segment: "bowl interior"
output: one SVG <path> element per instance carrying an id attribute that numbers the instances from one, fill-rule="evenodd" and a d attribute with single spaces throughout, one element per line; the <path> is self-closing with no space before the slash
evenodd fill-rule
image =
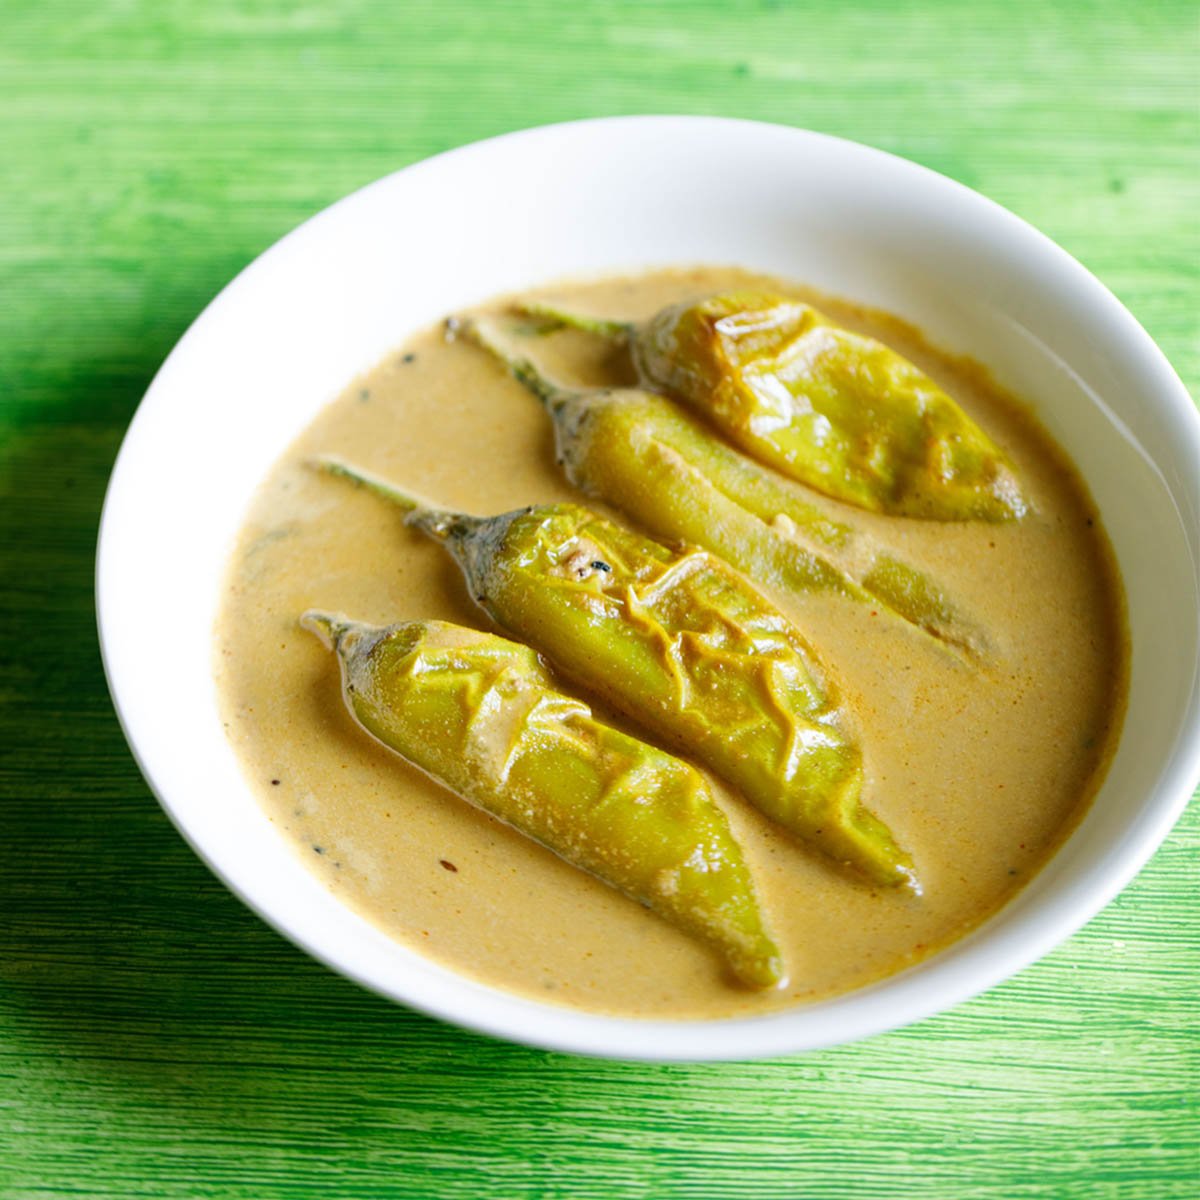
<path id="1" fill-rule="evenodd" d="M 1200 450 L 1195 413 L 1178 380 L 1137 324 L 1091 276 L 1048 240 L 978 195 L 904 161 L 838 140 L 778 127 L 701 118 L 626 118 L 534 130 L 461 149 L 377 182 L 314 218 L 263 255 L 206 309 L 163 366 L 132 424 L 113 476 L 102 525 L 97 584 L 103 652 L 118 710 L 140 764 L 173 820 L 201 855 L 261 915 L 310 952 L 371 988 L 466 1025 L 544 1046 L 632 1057 L 697 1059 L 786 1052 L 848 1040 L 942 1009 L 1012 973 L 1079 926 L 1132 877 L 1176 819 L 1197 775 L 1197 545 Z M 1127 591 L 1133 654 L 1129 710 L 1120 748 L 1092 811 L 1056 858 L 1016 900 L 972 936 L 916 968 L 847 997 L 755 1020 L 697 1024 L 606 1019 L 536 1004 L 458 977 L 394 943 L 337 903 L 304 868 L 263 816 L 221 731 L 211 667 L 211 634 L 226 560 L 253 489 L 291 440 L 346 383 L 417 327 L 472 302 L 556 277 L 701 262 L 734 264 L 782 275 L 903 316 L 942 348 L 973 356 L 1031 404 L 1086 477 L 1118 556 Z"/>

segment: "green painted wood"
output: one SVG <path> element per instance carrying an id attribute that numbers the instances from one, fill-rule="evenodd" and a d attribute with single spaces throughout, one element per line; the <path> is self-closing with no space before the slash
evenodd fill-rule
<path id="1" fill-rule="evenodd" d="M 119 437 L 154 369 L 190 320 L 230 275 L 297 222 L 353 187 L 435 151 L 505 130 L 578 116 L 646 111 L 719 113 L 780 121 L 849 136 L 903 154 L 980 189 L 1039 225 L 1098 274 L 1140 317 L 1193 389 L 1200 378 L 1200 94 L 1200 32 L 1194 3 L 1003 0 L 830 4 L 522 0 L 510 3 L 229 0 L 0 3 L 0 616 L 0 1197 L 197 1197 L 726 1197 L 1160 1200 L 1196 1196 L 1200 944 L 1194 925 L 1200 822 L 1195 805 L 1139 880 L 1071 942 L 1014 980 L 954 1012 L 864 1044 L 769 1063 L 655 1067 L 589 1061 L 488 1042 L 394 1007 L 327 973 L 261 925 L 211 878 L 161 816 L 128 754 L 108 703 L 92 627 L 92 557 L 99 502 Z"/>

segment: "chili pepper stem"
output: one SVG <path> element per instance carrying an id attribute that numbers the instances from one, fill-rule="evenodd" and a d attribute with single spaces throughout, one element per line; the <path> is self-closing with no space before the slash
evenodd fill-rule
<path id="1" fill-rule="evenodd" d="M 360 624 L 338 615 L 314 609 L 305 612 L 300 619 L 300 625 L 317 636 L 328 650 L 337 650 L 344 635 Z"/>
<path id="2" fill-rule="evenodd" d="M 533 301 L 520 303 L 516 306 L 517 311 L 525 315 L 546 319 L 560 325 L 577 329 L 611 339 L 629 339 L 635 331 L 635 325 L 630 322 L 589 316 L 560 308 L 545 302 Z"/>
<path id="3" fill-rule="evenodd" d="M 535 395 L 549 411 L 553 411 L 577 397 L 578 393 L 555 383 L 545 375 L 529 360 L 508 350 L 489 333 L 480 322 L 472 318 L 459 318 L 455 324 L 456 334 L 465 337 L 489 353 L 508 369 L 515 379 Z"/>
<path id="4" fill-rule="evenodd" d="M 329 474 L 347 479 L 357 485 L 375 493 L 407 512 L 411 512 L 428 507 L 423 501 L 398 489 L 386 481 L 363 470 L 353 467 L 333 456 L 320 456 L 310 461 L 316 468 Z"/>
<path id="5" fill-rule="evenodd" d="M 462 536 L 484 524 L 486 519 L 436 508 L 418 497 L 403 491 L 382 479 L 331 456 L 320 456 L 310 461 L 311 465 L 328 474 L 343 478 L 381 497 L 402 510 L 406 515 L 406 522 L 415 526 L 440 541 Z"/>

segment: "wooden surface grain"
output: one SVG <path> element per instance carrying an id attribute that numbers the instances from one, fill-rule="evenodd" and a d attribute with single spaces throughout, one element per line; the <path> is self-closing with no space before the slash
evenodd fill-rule
<path id="1" fill-rule="evenodd" d="M 848 136 L 908 156 L 977 188 L 1041 227 L 1100 276 L 1150 330 L 1193 390 L 1200 376 L 1199 12 L 1182 2 L 771 3 L 608 0 L 382 4 L 361 0 L 0 3 L 0 616 L 0 1197 L 199 1197 L 743 1197 L 1106 1198 L 1158 1200 L 1199 1194 L 1196 893 L 1200 822 L 1194 805 L 1138 881 L 1080 934 L 1016 979 L 934 1020 L 857 1045 L 766 1063 L 652 1067 L 585 1060 L 490 1042 L 385 1003 L 322 969 L 262 925 L 212 878 L 173 831 L 141 780 L 110 709 L 93 630 L 92 556 L 102 490 L 123 430 L 155 368 L 191 319 L 234 272 L 301 219 L 367 180 L 447 147 L 509 129 L 580 116 L 647 111 L 717 113 L 779 121 Z"/>

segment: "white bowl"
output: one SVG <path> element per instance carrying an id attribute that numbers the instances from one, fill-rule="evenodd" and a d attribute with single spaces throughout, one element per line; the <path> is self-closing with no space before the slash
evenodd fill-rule
<path id="1" fill-rule="evenodd" d="M 1145 332 L 1101 283 L 1044 236 L 980 195 L 911 163 L 845 141 L 789 128 L 711 118 L 647 117 L 599 120 L 530 130 L 459 149 L 382 179 L 320 213 L 261 256 L 208 306 L 164 363 L 135 416 L 116 463 L 101 523 L 96 598 L 105 664 L 118 713 L 143 772 L 174 823 L 218 875 L 265 920 L 326 964 L 384 995 L 465 1026 L 536 1045 L 593 1054 L 657 1060 L 739 1058 L 818 1048 L 889 1029 L 951 1006 L 1014 973 L 1077 929 L 1126 885 L 1171 829 L 1200 774 L 1200 690 L 1197 683 L 1200 423 L 1186 391 Z M 346 383 L 418 327 L 466 304 L 561 276 L 690 263 L 736 264 L 788 277 L 899 314 L 944 348 L 973 356 L 1031 404 L 1084 473 L 1116 551 L 1127 589 L 1132 645 L 1131 691 L 1125 729 L 1105 784 L 1086 818 L 1053 860 L 1011 904 L 967 938 L 913 969 L 843 997 L 763 1017 L 702 1023 L 612 1019 L 540 1004 L 464 979 L 390 940 L 333 899 L 267 822 L 221 729 L 212 672 L 212 632 L 222 571 L 252 491 L 289 442 Z"/>

